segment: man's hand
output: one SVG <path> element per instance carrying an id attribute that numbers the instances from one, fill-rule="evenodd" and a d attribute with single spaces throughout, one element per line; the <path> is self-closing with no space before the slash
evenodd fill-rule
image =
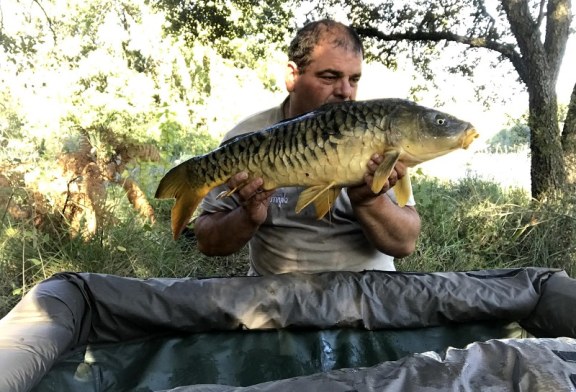
<path id="1" fill-rule="evenodd" d="M 259 227 L 266 219 L 268 206 L 270 202 L 270 197 L 275 191 L 263 191 L 263 178 L 250 178 L 247 172 L 239 172 L 230 178 L 226 184 L 230 190 L 235 190 L 240 202 L 240 207 L 230 210 L 211 213 L 202 213 L 197 219 L 194 227 L 199 249 L 202 253 L 212 256 L 222 256 L 231 254 L 238 251 L 247 244 Z"/>
<path id="2" fill-rule="evenodd" d="M 237 188 L 236 192 L 240 200 L 241 205 L 246 215 L 250 222 L 256 225 L 260 225 L 266 220 L 268 207 L 270 202 L 270 198 L 274 192 L 274 190 L 266 191 L 263 190 L 263 179 L 258 177 L 249 180 L 248 172 L 239 172 L 230 178 L 227 182 L 227 186 L 231 189 Z"/>
<path id="3" fill-rule="evenodd" d="M 374 154 L 371 158 L 367 165 L 367 171 L 364 177 L 364 184 L 348 188 L 348 194 L 352 204 L 357 205 L 369 205 L 380 195 L 385 193 L 395 185 L 398 180 L 405 176 L 406 172 L 406 166 L 399 161 L 395 166 L 383 187 L 379 193 L 375 194 L 371 189 L 374 178 L 374 174 L 379 165 L 382 163 L 384 158 L 378 154 Z"/>

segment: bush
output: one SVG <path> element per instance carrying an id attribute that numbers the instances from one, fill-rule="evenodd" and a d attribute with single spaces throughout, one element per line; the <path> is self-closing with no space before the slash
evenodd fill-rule
<path id="1" fill-rule="evenodd" d="M 422 231 L 416 253 L 396 263 L 400 270 L 425 271 L 445 271 L 532 266 L 559 268 L 565 269 L 572 277 L 576 274 L 576 252 L 574 230 L 575 225 L 574 196 L 570 194 L 540 202 L 532 200 L 525 191 L 515 188 L 503 189 L 496 183 L 476 178 L 467 178 L 457 182 L 445 182 L 435 179 L 420 177 L 413 182 L 417 207 L 422 219 Z"/>
<path id="2" fill-rule="evenodd" d="M 57 210 L 47 214 L 43 222 L 35 221 L 34 214 L 16 218 L 8 210 L 6 200 L 17 201 L 22 212 L 32 209 L 35 199 L 21 187 L 0 186 L 0 195 L 5 195 L 0 214 L 0 316 L 4 315 L 33 285 L 55 273 L 63 271 L 95 272 L 137 277 L 196 277 L 244 275 L 248 268 L 246 249 L 229 257 L 208 258 L 197 252 L 194 235 L 189 231 L 177 241 L 173 241 L 170 230 L 170 215 L 171 201 L 150 200 L 157 219 L 155 224 L 150 223 L 134 210 L 119 188 L 109 188 L 106 205 L 107 218 L 93 237 L 70 236 L 65 230 L 68 224 Z M 399 270 L 428 272 L 535 266 L 565 269 L 572 276 L 576 275 L 575 195 L 570 194 L 540 202 L 532 201 L 523 190 L 513 188 L 503 189 L 496 183 L 475 178 L 467 178 L 457 182 L 448 182 L 417 175 L 413 182 L 418 211 L 422 218 L 422 230 L 416 253 L 396 263 Z"/>

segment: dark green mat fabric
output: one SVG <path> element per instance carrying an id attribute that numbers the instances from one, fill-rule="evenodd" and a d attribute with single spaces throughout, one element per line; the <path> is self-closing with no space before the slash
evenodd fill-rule
<path id="1" fill-rule="evenodd" d="M 201 333 L 183 337 L 161 338 L 130 343 L 90 345 L 79 350 L 57 363 L 33 391 L 38 392 L 52 392 L 153 391 L 173 388 L 183 385 L 206 384 L 220 384 L 236 386 L 247 386 L 269 381 L 289 378 L 345 368 L 369 367 L 385 361 L 393 361 L 414 353 L 430 351 L 442 353 L 449 347 L 463 348 L 470 343 L 490 339 L 527 337 L 526 333 L 517 323 L 491 322 L 402 330 L 386 330 L 372 331 L 356 329 L 341 329 L 310 331 L 290 330 L 260 331 L 242 331 Z"/>
<path id="2" fill-rule="evenodd" d="M 576 353 L 576 311 L 576 281 L 560 270 L 541 268 L 431 273 L 409 273 L 374 271 L 306 274 L 285 274 L 276 276 L 197 279 L 137 279 L 90 273 L 60 273 L 35 286 L 0 323 L 0 392 L 39 391 L 158 391 L 182 386 L 187 391 L 228 391 L 247 388 L 274 391 L 277 384 L 287 391 L 305 392 L 292 385 L 305 385 L 311 391 L 326 382 L 338 390 L 381 391 L 380 385 L 394 385 L 393 391 L 416 390 L 431 383 L 450 384 L 454 390 L 477 390 L 486 373 L 505 390 L 523 390 L 525 379 L 536 385 L 571 385 L 576 366 L 555 355 L 552 350 Z M 536 339 L 502 339 L 517 336 L 518 326 L 535 335 Z M 447 347 L 463 347 L 472 342 L 471 349 L 455 350 Z M 446 350 L 447 358 L 433 352 Z"/>

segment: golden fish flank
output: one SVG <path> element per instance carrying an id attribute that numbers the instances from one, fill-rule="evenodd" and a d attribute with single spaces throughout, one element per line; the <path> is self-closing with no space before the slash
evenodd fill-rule
<path id="1" fill-rule="evenodd" d="M 343 187 L 361 184 L 370 158 L 375 152 L 384 155 L 384 161 L 376 170 L 372 187 L 374 193 L 380 192 L 397 161 L 401 161 L 410 167 L 460 148 L 467 148 L 478 135 L 471 124 L 439 111 L 399 99 L 378 99 L 380 100 L 346 102 L 326 105 L 314 111 L 259 131 L 243 135 L 224 143 L 216 149 L 204 155 L 194 157 L 170 170 L 161 181 L 156 192 L 156 198 L 177 198 L 172 211 L 172 227 L 174 238 L 178 237 L 202 199 L 211 189 L 226 182 L 231 176 L 240 171 L 247 171 L 251 178 L 263 177 L 266 189 L 289 186 L 302 186 L 306 188 L 301 194 L 296 207 L 297 213 L 310 204 L 315 206 L 317 218 L 321 219 L 328 211 Z M 400 206 L 404 206 L 409 197 L 410 179 L 407 174 L 393 188 Z M 223 193 L 222 197 L 232 195 L 235 190 Z"/>

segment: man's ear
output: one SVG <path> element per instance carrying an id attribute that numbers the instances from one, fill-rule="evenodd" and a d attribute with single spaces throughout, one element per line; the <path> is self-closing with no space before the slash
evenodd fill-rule
<path id="1" fill-rule="evenodd" d="M 292 92 L 294 89 L 295 84 L 299 74 L 298 67 L 295 62 L 291 61 L 290 60 L 287 64 L 285 76 L 285 80 L 286 88 L 288 92 Z"/>

